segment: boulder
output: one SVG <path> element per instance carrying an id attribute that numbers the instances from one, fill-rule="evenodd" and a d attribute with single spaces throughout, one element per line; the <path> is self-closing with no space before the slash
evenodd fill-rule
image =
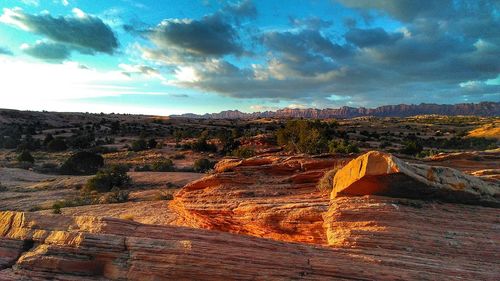
<path id="1" fill-rule="evenodd" d="M 389 154 L 376 151 L 371 151 L 353 160 L 337 172 L 335 176 L 331 198 L 344 196 L 379 195 L 391 197 L 413 198 L 467 204 L 500 207 L 500 186 L 493 183 L 486 182 L 476 177 L 465 174 L 452 168 L 408 163 Z"/>

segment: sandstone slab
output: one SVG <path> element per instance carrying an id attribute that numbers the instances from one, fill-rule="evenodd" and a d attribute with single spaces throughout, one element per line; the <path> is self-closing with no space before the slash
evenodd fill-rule
<path id="1" fill-rule="evenodd" d="M 323 176 L 324 172 L 336 165 L 346 163 L 351 159 L 342 157 L 276 156 L 260 156 L 244 160 L 236 159 L 229 159 L 219 162 L 215 168 L 216 172 L 197 181 L 190 183 L 181 189 L 170 206 L 178 213 L 179 220 L 176 224 L 200 228 L 210 229 L 287 241 L 321 244 L 326 244 L 325 235 L 322 226 L 323 222 L 322 214 L 328 210 L 329 199 L 327 194 L 322 194 L 316 187 L 318 180 Z"/>
<path id="2" fill-rule="evenodd" d="M 331 197 L 369 195 L 379 195 L 396 197 L 439 200 L 449 202 L 500 207 L 500 185 L 483 181 L 476 177 L 470 176 L 452 168 L 408 163 L 389 154 L 375 151 L 371 151 L 353 160 L 336 173 Z"/>

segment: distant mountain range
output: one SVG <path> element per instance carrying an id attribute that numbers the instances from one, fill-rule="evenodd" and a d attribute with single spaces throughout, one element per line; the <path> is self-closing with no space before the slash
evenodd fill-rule
<path id="1" fill-rule="evenodd" d="M 275 111 L 271 111 L 248 113 L 241 112 L 237 110 L 233 110 L 223 111 L 219 113 L 210 113 L 199 115 L 190 113 L 179 115 L 172 115 L 171 117 L 193 118 L 200 119 L 242 119 L 265 118 L 308 118 L 315 119 L 338 118 L 350 118 L 367 116 L 386 117 L 406 117 L 418 115 L 426 115 L 430 114 L 454 116 L 459 115 L 490 116 L 500 116 L 500 102 L 482 102 L 477 104 L 471 103 L 466 103 L 450 105 L 444 104 L 429 104 L 423 103 L 416 105 L 410 105 L 404 104 L 383 106 L 375 108 L 369 108 L 361 107 L 357 108 L 344 106 L 340 108 L 314 109 L 315 108 L 301 109 L 296 109 L 286 108 Z"/>

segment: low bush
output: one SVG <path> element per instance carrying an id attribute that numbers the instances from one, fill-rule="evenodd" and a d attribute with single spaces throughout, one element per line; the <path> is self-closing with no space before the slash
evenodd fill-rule
<path id="1" fill-rule="evenodd" d="M 136 152 L 145 150 L 149 147 L 148 146 L 147 142 L 143 139 L 142 138 L 137 140 L 136 140 L 132 142 L 131 146 L 131 150 Z"/>
<path id="2" fill-rule="evenodd" d="M 47 144 L 47 150 L 51 152 L 58 152 L 67 150 L 67 146 L 66 142 L 62 139 L 61 138 L 57 138 L 52 140 Z"/>
<path id="3" fill-rule="evenodd" d="M 329 193 L 332 191 L 334 182 L 334 178 L 338 170 L 342 169 L 342 165 L 335 165 L 333 169 L 326 172 L 323 176 L 318 182 L 316 186 L 318 190 L 325 193 Z"/>
<path id="4" fill-rule="evenodd" d="M 169 159 L 163 159 L 157 161 L 152 164 L 152 170 L 156 172 L 167 172 L 174 171 L 174 168 L 173 161 Z"/>
<path id="5" fill-rule="evenodd" d="M 113 188 L 112 192 L 105 194 L 99 198 L 98 204 L 110 204 L 127 202 L 129 197 L 129 191 L 123 190 L 121 190 L 117 188 Z"/>
<path id="6" fill-rule="evenodd" d="M 81 151 L 74 154 L 69 157 L 63 164 L 60 169 L 61 173 L 71 175 L 86 175 L 95 174 L 104 164 L 104 160 L 101 155 L 90 152 L 85 151 Z"/>
<path id="7" fill-rule="evenodd" d="M 406 141 L 402 149 L 401 148 L 400 153 L 410 155 L 416 155 L 423 151 L 423 147 L 418 142 L 414 141 Z"/>
<path id="8" fill-rule="evenodd" d="M 147 147 L 151 149 L 153 149 L 157 147 L 158 143 L 155 139 L 151 138 L 153 139 L 149 139 L 147 143 Z"/>
<path id="9" fill-rule="evenodd" d="M 330 140 L 328 144 L 329 152 L 332 153 L 342 153 L 346 154 L 351 153 L 359 153 L 359 149 L 356 145 L 345 140 L 339 141 L 341 140 Z"/>
<path id="10" fill-rule="evenodd" d="M 196 172 L 205 172 L 212 169 L 215 165 L 215 162 L 213 162 L 208 159 L 202 158 L 203 159 L 198 159 L 194 162 L 193 169 Z"/>
<path id="11" fill-rule="evenodd" d="M 246 147 L 240 147 L 234 150 L 233 150 L 231 154 L 236 157 L 241 158 L 249 158 L 255 156 L 255 152 L 253 149 Z"/>
<path id="12" fill-rule="evenodd" d="M 23 162 L 34 163 L 35 161 L 35 160 L 29 151 L 25 150 L 24 149 L 17 157 L 17 161 L 19 162 Z"/>
<path id="13" fill-rule="evenodd" d="M 100 192 L 108 192 L 115 188 L 119 189 L 125 187 L 130 184 L 131 180 L 127 173 L 129 168 L 123 165 L 115 165 L 99 171 L 93 178 L 88 180 L 84 188 L 84 191 L 89 192 L 93 191 Z"/>

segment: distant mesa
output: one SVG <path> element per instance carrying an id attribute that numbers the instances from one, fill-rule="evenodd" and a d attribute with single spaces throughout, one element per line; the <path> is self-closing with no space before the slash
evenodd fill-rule
<path id="1" fill-rule="evenodd" d="M 361 107 L 357 108 L 344 106 L 344 107 L 334 109 L 330 108 L 324 109 L 317 109 L 313 108 L 303 109 L 294 109 L 288 108 L 272 111 L 246 113 L 236 110 L 223 111 L 219 113 L 210 113 L 199 115 L 190 113 L 179 115 L 172 115 L 171 117 L 193 118 L 204 119 L 242 119 L 265 118 L 315 118 L 319 119 L 336 118 L 349 118 L 369 116 L 382 117 L 406 117 L 420 115 L 428 115 L 430 114 L 456 116 L 460 115 L 469 116 L 500 116 L 500 102 L 482 102 L 477 104 L 471 103 L 466 103 L 450 105 L 444 104 L 429 104 L 423 103 L 416 105 L 398 104 L 400 105 L 388 105 L 375 108 L 369 108 Z"/>

